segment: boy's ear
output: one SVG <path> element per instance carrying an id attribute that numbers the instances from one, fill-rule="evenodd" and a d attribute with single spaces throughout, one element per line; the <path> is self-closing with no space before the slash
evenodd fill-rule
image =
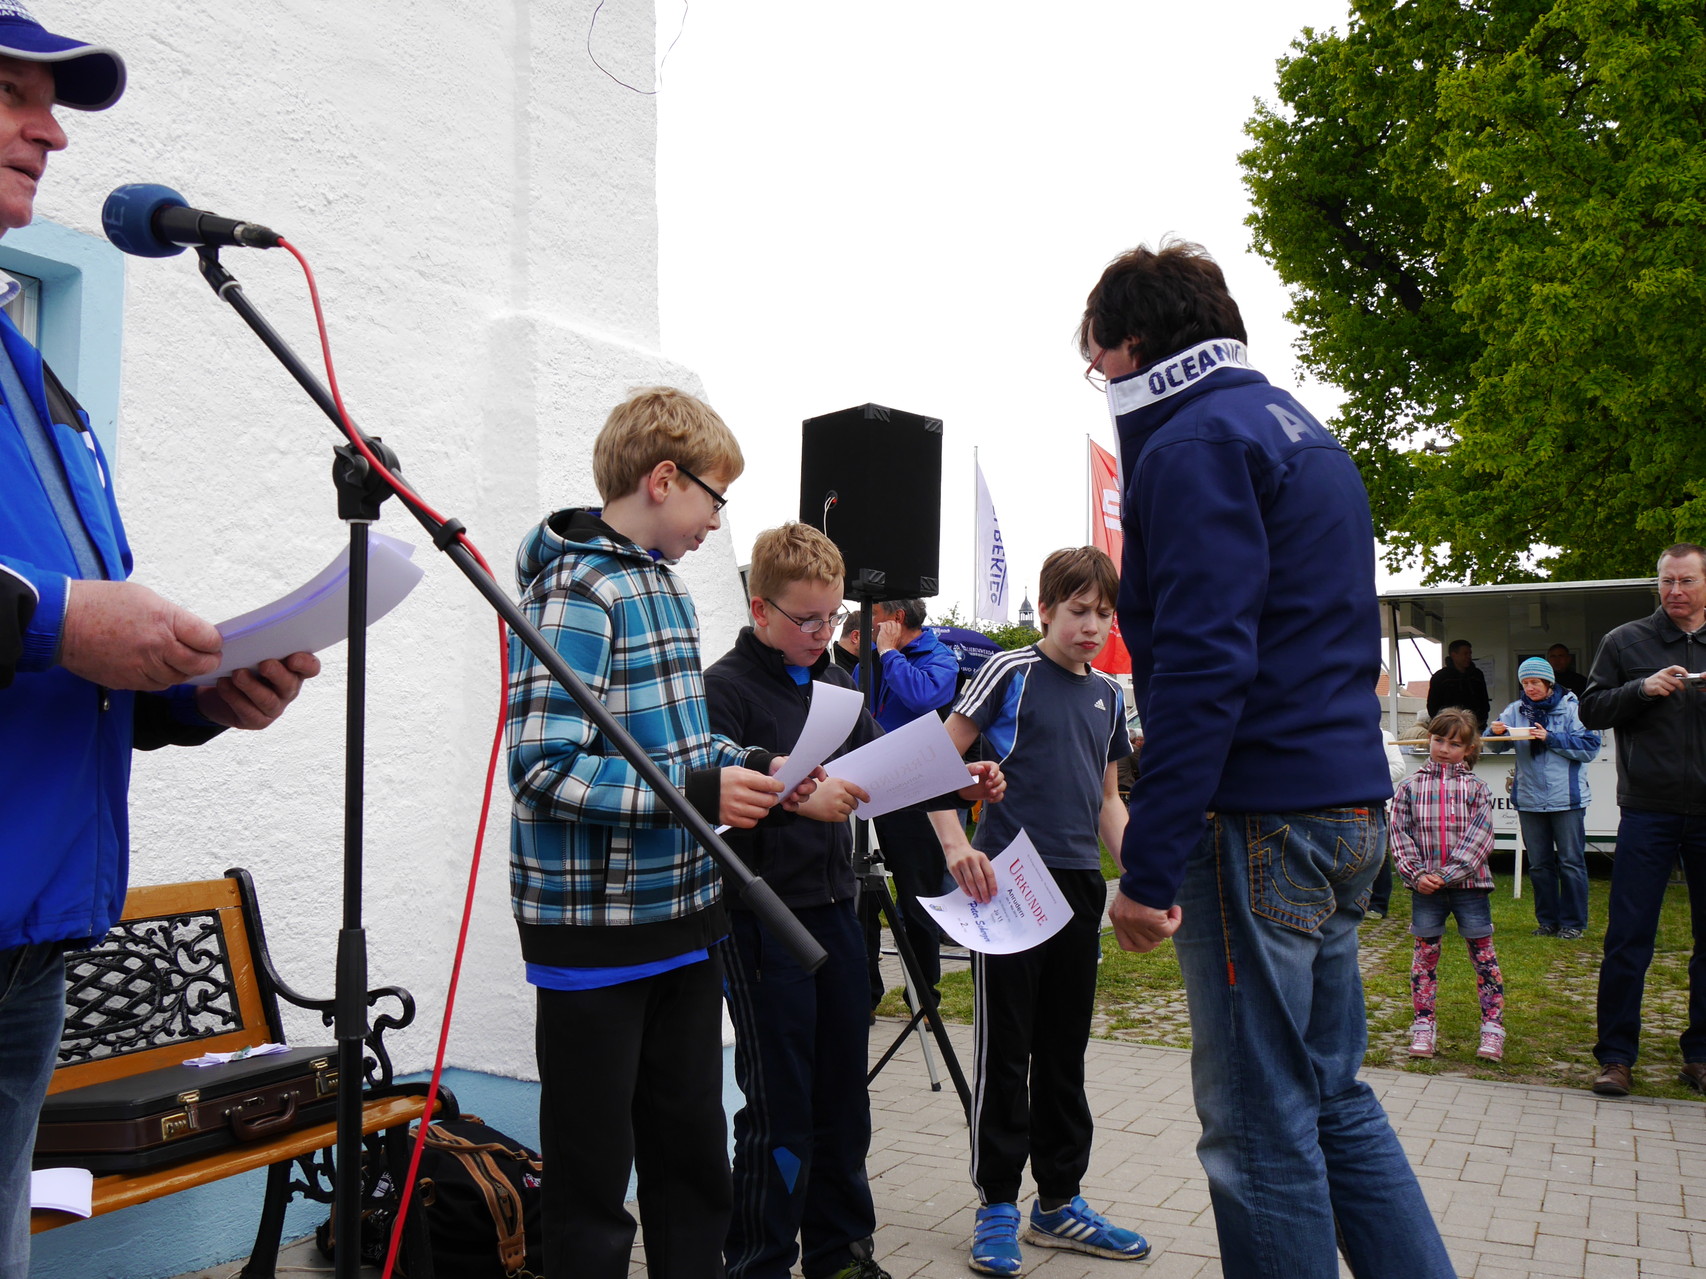
<path id="1" fill-rule="evenodd" d="M 767 603 L 761 596 L 754 596 L 749 599 L 749 616 L 754 623 L 759 626 L 767 625 L 768 609 Z"/>
<path id="2" fill-rule="evenodd" d="M 677 481 L 680 472 L 673 460 L 662 460 L 642 479 L 642 487 L 648 498 L 655 503 L 661 503 L 667 496 L 671 485 Z"/>

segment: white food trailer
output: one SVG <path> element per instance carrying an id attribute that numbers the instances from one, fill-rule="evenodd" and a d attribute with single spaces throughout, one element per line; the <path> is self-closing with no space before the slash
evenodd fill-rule
<path id="1" fill-rule="evenodd" d="M 1383 634 L 1387 641 L 1389 684 L 1385 724 L 1399 739 L 1410 737 L 1417 718 L 1425 714 L 1425 701 L 1401 696 L 1403 683 L 1427 678 L 1431 671 L 1410 639 L 1429 639 L 1444 647 L 1458 638 L 1471 641 L 1474 659 L 1487 677 L 1493 718 L 1521 692 L 1514 672 L 1525 658 L 1544 655 L 1551 645 L 1562 643 L 1575 655 L 1575 668 L 1586 678 L 1602 637 L 1617 626 L 1650 614 L 1658 605 L 1653 578 L 1579 582 L 1424 588 L 1389 592 L 1380 596 Z M 1591 796 L 1585 822 L 1589 848 L 1611 851 L 1618 821 L 1613 735 L 1606 730 L 1601 754 L 1585 769 Z M 1514 775 L 1514 752 L 1483 751 L 1475 771 L 1493 792 L 1498 847 L 1520 852 L 1517 816 L 1508 796 Z M 1409 748 L 1405 758 L 1414 768 L 1426 757 L 1425 748 Z"/>

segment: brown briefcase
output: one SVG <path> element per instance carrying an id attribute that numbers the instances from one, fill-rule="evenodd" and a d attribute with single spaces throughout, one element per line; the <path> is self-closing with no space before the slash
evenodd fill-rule
<path id="1" fill-rule="evenodd" d="M 314 1047 L 243 1059 L 209 1067 L 175 1066 L 49 1095 L 40 1116 L 34 1159 L 35 1167 L 76 1166 L 100 1173 L 134 1171 L 260 1139 L 334 1117 L 338 1080 L 336 1047 Z"/>

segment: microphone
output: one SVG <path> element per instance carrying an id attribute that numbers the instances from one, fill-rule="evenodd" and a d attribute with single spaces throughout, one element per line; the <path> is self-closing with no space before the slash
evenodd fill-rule
<path id="1" fill-rule="evenodd" d="M 269 248 L 278 246 L 281 236 L 261 224 L 226 219 L 205 211 L 190 208 L 178 192 L 162 185 L 137 183 L 120 186 L 107 197 L 102 210 L 102 226 L 109 240 L 124 253 L 146 257 L 164 257 L 182 253 L 184 246 L 227 246 Z"/>

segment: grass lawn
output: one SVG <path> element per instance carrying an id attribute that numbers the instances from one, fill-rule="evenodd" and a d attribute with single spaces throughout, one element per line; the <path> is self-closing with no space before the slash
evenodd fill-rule
<path id="1" fill-rule="evenodd" d="M 1410 1004 L 1409 893 L 1396 884 L 1391 916 L 1364 922 L 1361 932 L 1368 1013 L 1370 1066 L 1568 1087 L 1586 1087 L 1593 1078 L 1594 1005 L 1609 886 L 1603 861 L 1591 867 L 1589 935 L 1577 942 L 1529 936 L 1534 925 L 1531 899 L 1511 897 L 1509 859 L 1494 858 L 1498 887 L 1492 899 L 1496 943 L 1505 984 L 1507 1040 L 1504 1061 L 1496 1063 L 1475 1058 L 1480 1016 L 1467 949 L 1450 924 L 1442 950 L 1438 1002 L 1440 1043 L 1437 1057 L 1421 1062 L 1407 1057 Z M 1166 1047 L 1189 1047 L 1190 1035 L 1178 965 L 1170 942 L 1142 957 L 1120 951 L 1110 935 L 1104 935 L 1095 1034 Z M 1677 1081 L 1678 1035 L 1686 1024 L 1687 968 L 1691 939 L 1686 889 L 1674 883 L 1666 897 L 1654 961 L 1649 971 L 1643 1013 L 1642 1059 L 1634 1069 L 1638 1096 L 1697 1099 L 1701 1096 Z M 962 964 L 946 963 L 942 984 L 944 1017 L 969 1023 L 972 1013 L 971 975 Z M 890 992 L 879 1011 L 886 1015 L 906 1015 L 898 989 Z"/>

